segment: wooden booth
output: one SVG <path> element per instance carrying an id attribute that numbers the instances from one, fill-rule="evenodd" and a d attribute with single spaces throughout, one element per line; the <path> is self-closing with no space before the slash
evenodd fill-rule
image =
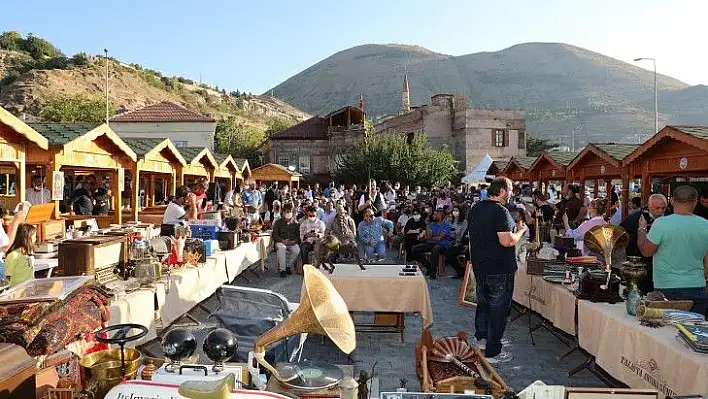
<path id="1" fill-rule="evenodd" d="M 529 179 L 533 182 L 537 182 L 539 187 L 544 187 L 543 191 L 548 193 L 549 182 L 553 181 L 560 182 L 561 186 L 565 184 L 567 167 L 579 153 L 571 152 L 549 151 L 551 152 L 543 152 L 534 162 L 529 169 Z"/>
<path id="2" fill-rule="evenodd" d="M 635 144 L 599 143 L 590 143 L 581 151 L 567 167 L 567 181 L 572 182 L 579 181 L 581 185 L 581 195 L 585 194 L 585 183 L 588 181 L 593 181 L 593 197 L 598 197 L 600 193 L 599 187 L 602 181 L 605 185 L 605 196 L 611 191 L 613 180 L 622 180 L 622 191 L 623 202 L 628 201 L 629 180 L 626 177 L 626 169 L 623 165 L 623 161 L 627 155 L 639 146 Z"/>
<path id="3" fill-rule="evenodd" d="M 219 165 L 215 171 L 214 181 L 220 183 L 225 183 L 225 192 L 231 190 L 239 179 L 243 182 L 243 176 L 234 158 L 230 155 L 214 153 L 214 157 Z"/>
<path id="4" fill-rule="evenodd" d="M 501 175 L 501 172 L 505 169 L 509 162 L 508 160 L 494 160 L 490 166 L 487 172 L 487 176 L 488 175 L 494 176 Z"/>
<path id="5" fill-rule="evenodd" d="M 645 205 L 652 190 L 652 179 L 661 179 L 661 192 L 667 196 L 671 194 L 671 181 L 682 179 L 689 180 L 708 177 L 708 126 L 666 126 L 656 134 L 641 145 L 636 148 L 624 158 L 623 164 L 627 171 L 627 179 L 641 178 L 642 203 Z M 623 207 L 626 207 L 625 194 L 623 189 Z"/>
<path id="6" fill-rule="evenodd" d="M 504 176 L 510 179 L 515 182 L 521 182 L 529 180 L 529 170 L 535 161 L 537 157 L 512 157 L 509 162 L 501 172 L 500 175 Z"/>
<path id="7" fill-rule="evenodd" d="M 169 195 L 174 195 L 178 182 L 178 178 L 187 164 L 186 161 L 174 145 L 169 139 L 125 139 L 126 144 L 134 151 L 137 157 L 137 161 L 126 175 L 126 181 L 130 176 L 130 184 L 126 184 L 126 189 L 129 199 L 132 220 L 140 220 L 139 213 L 144 207 L 155 207 L 159 202 L 163 202 Z M 141 198 L 141 191 L 146 194 Z"/>
<path id="8" fill-rule="evenodd" d="M 234 160 L 241 173 L 242 177 L 241 181 L 236 183 L 243 187 L 243 183 L 250 178 L 252 173 L 251 170 L 249 163 L 247 159 L 238 158 L 234 158 Z"/>
<path id="9" fill-rule="evenodd" d="M 28 183 L 26 176 L 26 154 L 31 151 L 37 152 L 48 150 L 49 146 L 48 140 L 31 127 L 4 109 L 0 106 L 0 204 L 4 210 L 13 210 L 18 203 L 26 199 L 26 187 Z"/>
<path id="10" fill-rule="evenodd" d="M 137 158 L 135 152 L 105 124 L 71 123 L 36 123 L 28 125 L 48 140 L 49 147 L 47 152 L 35 146 L 27 154 L 26 163 L 38 167 L 45 167 L 48 187 L 52 189 L 52 198 L 63 200 L 67 207 L 64 217 L 69 224 L 76 220 L 95 218 L 100 228 L 107 227 L 113 223 L 121 224 L 123 220 L 122 215 L 122 192 L 124 188 L 124 180 L 125 170 L 131 170 Z M 71 195 L 76 186 L 78 176 L 94 175 L 98 186 L 102 186 L 110 191 L 109 210 L 108 215 L 68 215 Z M 55 215 L 60 215 L 60 203 L 55 201 Z"/>
<path id="11" fill-rule="evenodd" d="M 300 179 L 302 175 L 283 166 L 278 164 L 274 164 L 270 163 L 253 169 L 250 178 L 258 182 L 283 182 L 288 184 L 291 188 L 295 187 L 299 188 Z"/>
<path id="12" fill-rule="evenodd" d="M 188 186 L 195 184 L 198 179 L 204 177 L 208 182 L 212 182 L 215 175 L 215 171 L 218 167 L 218 163 L 212 154 L 207 148 L 199 147 L 182 147 L 178 149 L 186 162 L 186 166 L 182 169 L 182 176 L 179 178 L 181 183 Z"/>

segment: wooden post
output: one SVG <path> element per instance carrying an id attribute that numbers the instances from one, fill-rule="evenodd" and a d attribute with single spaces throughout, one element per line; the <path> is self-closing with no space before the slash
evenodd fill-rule
<path id="1" fill-rule="evenodd" d="M 176 189 L 178 182 L 178 175 L 181 175 L 181 168 L 177 169 L 179 170 L 173 170 L 171 177 L 170 191 L 170 195 L 174 196 L 176 193 Z"/>
<path id="2" fill-rule="evenodd" d="M 111 174 L 111 182 L 110 186 L 113 193 L 114 206 L 114 210 L 116 215 L 115 219 L 117 224 L 122 224 L 122 193 L 119 189 L 118 175 L 118 171 L 116 168 Z"/>
<path id="3" fill-rule="evenodd" d="M 149 193 L 146 197 L 146 206 L 154 206 L 155 204 L 154 198 L 156 189 L 155 184 L 155 177 L 154 173 L 150 173 L 149 178 L 149 185 L 148 189 Z"/>
<path id="4" fill-rule="evenodd" d="M 135 222 L 139 222 L 139 211 L 140 207 L 139 198 L 139 190 L 140 186 L 139 182 L 140 178 L 140 168 L 136 162 L 131 170 L 132 179 L 131 180 L 131 190 L 132 194 L 130 199 L 132 215 Z"/>
<path id="5" fill-rule="evenodd" d="M 26 176 L 26 165 L 24 160 L 20 160 L 16 165 L 17 174 L 16 189 L 15 187 L 16 192 L 16 196 L 19 200 L 18 202 L 25 201 L 26 197 L 26 183 L 27 179 Z"/>
<path id="6" fill-rule="evenodd" d="M 629 188 L 630 180 L 629 175 L 625 173 L 622 177 L 622 188 L 621 197 L 622 205 L 621 203 L 622 209 L 622 216 L 627 218 L 628 214 L 629 192 Z"/>
<path id="7" fill-rule="evenodd" d="M 651 177 L 649 173 L 649 167 L 648 160 L 644 160 L 642 167 L 641 188 L 642 205 L 646 206 L 648 205 L 648 199 L 651 193 Z"/>

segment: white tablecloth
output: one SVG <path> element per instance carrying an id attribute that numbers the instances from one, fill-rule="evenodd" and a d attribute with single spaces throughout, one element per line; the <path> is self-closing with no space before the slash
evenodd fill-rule
<path id="1" fill-rule="evenodd" d="M 156 319 L 160 319 L 162 325 L 167 326 L 186 313 L 199 303 L 213 294 L 222 284 L 230 282 L 251 265 L 261 260 L 270 243 L 270 235 L 263 237 L 256 243 L 243 243 L 233 250 L 216 252 L 213 256 L 209 256 L 204 264 L 198 267 L 192 267 L 172 270 L 169 276 L 156 283 L 154 289 L 142 289 L 129 293 L 123 301 L 115 301 L 110 305 L 111 317 L 109 325 L 124 323 L 135 323 L 147 326 L 149 330 L 147 337 L 133 344 L 138 345 L 156 337 Z"/>

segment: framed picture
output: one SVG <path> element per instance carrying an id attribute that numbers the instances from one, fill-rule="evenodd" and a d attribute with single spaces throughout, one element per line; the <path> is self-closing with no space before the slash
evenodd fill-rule
<path id="1" fill-rule="evenodd" d="M 471 262 L 468 261 L 466 264 L 466 269 L 465 273 L 460 290 L 459 299 L 459 304 L 463 306 L 477 308 L 476 295 L 476 282 L 474 274 L 472 268 Z"/>
<path id="2" fill-rule="evenodd" d="M 65 181 L 64 172 L 58 171 L 53 171 L 52 196 L 52 200 L 64 200 L 64 195 Z"/>
<path id="3" fill-rule="evenodd" d="M 652 390 L 630 389 L 618 389 L 596 388 L 571 388 L 569 387 L 565 389 L 565 399 L 659 399 L 664 397 L 659 395 L 658 391 Z"/>
<path id="4" fill-rule="evenodd" d="M 117 175 L 118 191 L 122 193 L 125 189 L 125 169 L 121 167 L 117 169 Z"/>

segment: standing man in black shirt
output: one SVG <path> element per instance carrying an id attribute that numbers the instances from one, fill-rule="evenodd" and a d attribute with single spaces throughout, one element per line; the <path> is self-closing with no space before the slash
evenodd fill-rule
<path id="1" fill-rule="evenodd" d="M 512 354 L 503 349 L 501 340 L 506 326 L 507 317 L 511 307 L 515 273 L 517 269 L 515 246 L 521 237 L 525 234 L 527 227 L 521 219 L 516 223 L 504 205 L 509 199 L 513 191 L 512 181 L 507 178 L 500 177 L 493 180 L 487 190 L 488 197 L 471 208 L 467 219 L 471 250 L 471 263 L 475 275 L 477 294 L 477 305 L 475 323 L 475 337 L 474 342 L 479 348 L 484 350 L 486 358 L 493 364 L 507 362 L 512 359 Z"/>

